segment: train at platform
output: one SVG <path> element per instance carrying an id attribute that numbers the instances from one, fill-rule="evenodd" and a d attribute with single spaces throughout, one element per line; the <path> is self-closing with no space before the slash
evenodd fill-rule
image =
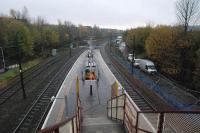
<path id="1" fill-rule="evenodd" d="M 88 80 L 94 80 L 98 81 L 99 79 L 99 73 L 98 68 L 96 64 L 94 57 L 93 59 L 93 54 L 95 54 L 91 51 L 88 51 L 88 58 L 83 69 L 82 73 L 82 77 L 83 81 Z"/>

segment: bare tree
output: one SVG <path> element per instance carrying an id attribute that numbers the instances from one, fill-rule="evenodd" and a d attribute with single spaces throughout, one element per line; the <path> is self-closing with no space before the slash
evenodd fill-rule
<path id="1" fill-rule="evenodd" d="M 188 30 L 189 25 L 194 24 L 196 23 L 199 18 L 200 12 L 200 8 L 199 3 L 200 5 L 200 0 L 177 0 L 176 4 L 177 16 L 177 17 L 182 25 L 184 26 L 184 32 L 187 32 Z"/>
<path id="2" fill-rule="evenodd" d="M 13 9 L 11 9 L 10 12 L 11 18 L 12 16 L 15 20 L 17 17 L 17 11 Z"/>
<path id="3" fill-rule="evenodd" d="M 10 15 L 12 18 L 20 20 L 24 22 L 29 23 L 31 22 L 31 18 L 30 20 L 28 9 L 24 6 L 21 12 L 19 11 L 17 11 L 13 9 L 10 10 Z"/>
<path id="4" fill-rule="evenodd" d="M 36 24 L 38 28 L 40 28 L 46 24 L 47 24 L 47 20 L 43 17 L 42 16 L 38 16 L 35 21 L 35 25 Z"/>
<path id="5" fill-rule="evenodd" d="M 21 12 L 21 16 L 20 17 L 22 18 L 19 18 L 25 21 L 25 22 L 30 23 L 31 19 L 30 21 L 29 13 L 27 7 L 24 6 Z"/>

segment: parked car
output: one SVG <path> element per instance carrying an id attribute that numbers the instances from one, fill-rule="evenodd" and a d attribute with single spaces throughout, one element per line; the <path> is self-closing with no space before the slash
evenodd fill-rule
<path id="1" fill-rule="evenodd" d="M 129 54 L 127 58 L 128 60 L 128 61 L 132 62 L 133 60 L 134 59 L 134 65 L 133 63 L 134 67 L 139 67 L 139 64 L 141 59 L 138 59 L 133 58 L 133 54 Z"/>
<path id="2" fill-rule="evenodd" d="M 132 62 L 133 56 L 133 54 L 129 54 L 127 58 L 128 61 Z"/>
<path id="3" fill-rule="evenodd" d="M 157 71 L 153 62 L 149 60 L 141 59 L 139 64 L 139 68 L 145 72 L 150 73 L 148 74 L 153 74 L 157 73 Z"/>

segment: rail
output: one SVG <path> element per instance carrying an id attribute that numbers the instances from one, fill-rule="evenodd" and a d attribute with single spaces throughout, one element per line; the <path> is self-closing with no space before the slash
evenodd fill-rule
<path id="1" fill-rule="evenodd" d="M 155 94 L 150 91 L 146 91 L 146 86 L 142 85 L 138 79 L 133 77 L 129 72 L 125 70 L 123 66 L 119 63 L 118 63 L 116 59 L 115 60 L 111 54 L 107 54 L 110 59 L 110 60 L 112 64 L 120 75 L 121 75 L 126 82 L 127 83 L 132 87 L 132 88 L 131 92 L 135 91 L 140 98 L 143 102 L 144 103 L 146 103 L 149 108 L 147 109 L 149 110 L 159 110 L 158 105 L 160 105 L 161 103 L 161 105 L 165 104 L 165 108 L 166 106 L 168 109 L 168 107 L 165 102 L 164 104 L 162 101 L 159 102 L 154 99 L 156 98 L 151 98 L 156 96 L 155 95 Z M 109 53 L 111 52 L 108 52 L 108 48 L 105 48 L 106 51 L 107 49 L 107 53 Z M 135 88 L 140 88 L 138 89 L 133 89 Z M 151 97 L 150 99 L 149 96 L 151 96 Z M 146 111 L 147 108 L 145 108 Z M 143 107 L 142 109 L 144 110 Z"/>
<path id="2" fill-rule="evenodd" d="M 31 80 L 35 78 L 42 73 L 46 69 L 50 66 L 60 61 L 59 59 L 61 58 L 53 58 L 47 62 L 47 64 L 44 63 L 35 65 L 32 69 L 28 69 L 24 71 L 23 70 L 24 78 L 24 85 L 28 84 Z M 4 104 L 4 103 L 17 93 L 17 92 L 21 90 L 20 79 L 18 79 L 19 74 L 13 78 L 15 79 L 13 81 L 11 78 L 11 82 L 9 82 L 10 85 L 2 91 L 0 93 L 0 105 Z"/>
<path id="3" fill-rule="evenodd" d="M 135 104 L 128 95 L 127 93 L 121 95 L 108 100 L 107 105 L 107 116 L 112 119 L 115 120 L 122 121 L 125 127 L 129 133 L 135 132 L 135 133 L 139 132 L 150 133 L 159 133 L 172 132 L 176 133 L 183 132 L 188 132 L 193 133 L 200 132 L 200 110 L 195 110 L 191 111 L 185 110 L 180 110 L 148 111 L 140 111 Z"/>
<path id="4" fill-rule="evenodd" d="M 40 94 L 34 102 L 29 109 L 24 115 L 24 116 L 17 126 L 13 132 L 15 133 L 18 132 L 22 133 L 23 132 L 35 132 L 36 129 L 40 128 L 41 123 L 46 114 L 44 113 L 48 110 L 51 103 L 50 102 L 51 97 L 55 95 L 58 91 L 61 85 L 65 78 L 65 73 L 70 70 L 73 65 L 74 59 L 75 59 L 83 52 L 81 51 L 76 55 L 74 56 L 62 66 L 58 72 L 52 77 L 51 78 L 48 83 L 41 92 Z"/>
<path id="5" fill-rule="evenodd" d="M 79 98 L 77 98 L 77 102 L 76 111 L 75 115 L 69 118 L 67 118 L 61 122 L 55 124 L 51 126 L 45 128 L 39 131 L 38 133 L 53 133 L 51 132 L 60 133 L 69 133 L 67 132 L 76 133 L 80 133 L 81 121 L 81 102 Z"/>

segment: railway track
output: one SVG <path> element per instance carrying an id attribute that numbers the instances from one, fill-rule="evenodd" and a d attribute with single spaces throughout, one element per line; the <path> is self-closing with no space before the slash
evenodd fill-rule
<path id="1" fill-rule="evenodd" d="M 29 109 L 24 116 L 17 126 L 13 132 L 16 133 L 25 133 L 30 132 L 28 133 L 35 132 L 40 128 L 40 126 L 44 119 L 52 103 L 51 101 L 51 97 L 55 95 L 58 91 L 61 85 L 64 80 L 66 75 L 71 68 L 76 59 L 82 52 L 83 51 L 79 51 L 76 55 L 71 58 L 66 62 L 62 68 L 60 68 L 58 72 L 53 76 L 49 82 L 45 87 L 41 93 L 37 98 Z"/>
<path id="2" fill-rule="evenodd" d="M 125 75 L 124 77 L 124 73 L 125 73 L 122 69 L 121 71 L 121 67 L 116 63 L 117 62 L 111 59 L 112 64 L 115 68 L 118 71 L 114 73 L 115 77 L 117 78 L 119 82 L 123 84 L 123 88 L 124 87 L 126 91 L 132 99 L 142 111 L 155 111 L 156 109 L 149 101 L 149 100 L 140 94 L 140 92 L 135 89 L 132 88 L 134 88 L 132 84 Z"/>
<path id="3" fill-rule="evenodd" d="M 164 101 L 154 93 L 144 86 L 142 86 L 140 85 L 138 80 L 134 79 L 132 75 L 120 64 L 109 54 L 106 53 L 109 53 L 109 52 L 105 50 L 107 48 L 103 48 L 105 49 L 100 51 L 105 53 L 103 53 L 105 59 L 107 55 L 107 63 L 110 62 L 112 66 L 113 66 L 115 70 L 113 70 L 114 74 L 119 81 L 125 89 L 130 96 L 140 109 L 142 111 L 155 111 L 167 109 L 171 109 L 172 107 L 170 106 Z"/>
<path id="4" fill-rule="evenodd" d="M 43 64 L 46 64 L 51 61 L 55 59 L 55 57 L 52 58 L 47 60 L 47 61 L 40 63 L 36 65 L 31 68 L 27 69 L 28 70 L 23 71 L 23 74 L 24 78 L 28 76 L 33 73 L 33 72 L 38 70 Z M 6 90 L 7 92 L 7 88 L 8 89 L 17 84 L 18 84 L 19 81 L 20 83 L 20 76 L 18 73 L 18 75 L 12 78 L 9 82 L 8 86 L 1 90 L 0 91 L 0 96 L 3 92 L 4 94 Z"/>
<path id="5" fill-rule="evenodd" d="M 167 103 L 175 108 L 181 109 L 185 110 L 185 109 L 189 110 L 190 109 L 199 109 L 200 106 L 198 105 L 199 101 L 198 99 L 200 92 L 189 89 L 182 86 L 175 81 L 171 79 L 166 78 L 166 77 L 158 72 L 158 73 L 154 75 L 150 75 L 142 71 L 138 68 L 135 68 L 134 66 L 133 73 L 132 75 L 132 70 L 131 63 L 127 61 L 123 60 L 123 58 L 119 56 L 116 52 L 113 52 L 113 56 L 112 54 L 113 59 L 117 61 L 117 62 L 133 76 L 133 78 L 137 80 L 139 82 L 134 84 L 138 84 L 140 81 L 140 83 L 143 87 L 141 88 L 146 88 L 154 92 Z M 136 85 L 139 86 L 141 85 Z"/>
<path id="6" fill-rule="evenodd" d="M 24 74 L 24 85 L 25 85 L 31 81 L 32 79 L 36 77 L 40 74 L 45 70 L 49 68 L 48 67 L 56 63 L 60 62 L 60 58 L 64 58 L 60 56 L 59 57 L 50 59 L 48 62 L 44 62 L 41 64 L 37 65 L 32 69 L 28 71 L 27 70 Z M 7 101 L 8 100 L 21 89 L 20 79 L 16 79 L 15 82 L 8 86 L 8 88 L 0 92 L 0 105 L 1 105 Z"/>

